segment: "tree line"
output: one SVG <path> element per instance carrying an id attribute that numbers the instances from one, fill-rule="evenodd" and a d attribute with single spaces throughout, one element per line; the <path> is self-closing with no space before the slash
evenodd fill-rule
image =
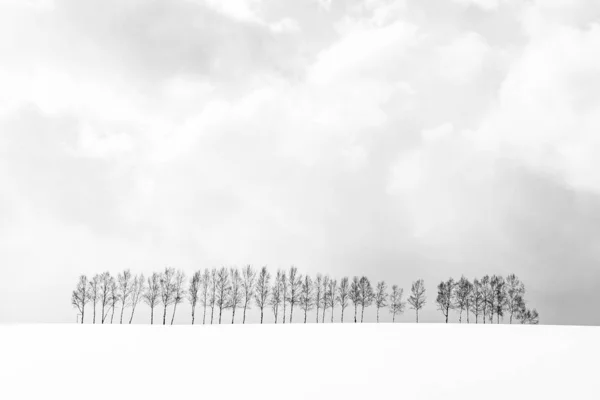
<path id="1" fill-rule="evenodd" d="M 81 275 L 70 300 L 81 316 L 81 323 L 85 322 L 86 306 L 91 306 L 92 323 L 113 323 L 117 311 L 118 322 L 131 324 L 138 305 L 144 302 L 149 308 L 150 324 L 154 324 L 155 312 L 162 312 L 162 324 L 166 325 L 170 314 L 170 325 L 174 323 L 178 305 L 187 301 L 191 307 L 191 323 L 195 324 L 199 307 L 203 324 L 223 323 L 223 310 L 231 309 L 231 323 L 236 323 L 236 312 L 242 323 L 246 322 L 246 312 L 256 305 L 260 313 L 260 324 L 264 321 L 265 312 L 273 314 L 274 323 L 293 323 L 294 310 L 306 324 L 309 311 L 316 310 L 316 322 L 325 323 L 327 318 L 333 324 L 335 312 L 339 311 L 339 321 L 343 323 L 345 316 L 349 311 L 354 322 L 363 322 L 365 309 L 375 306 L 378 323 L 381 309 L 387 308 L 394 323 L 397 315 L 403 314 L 408 304 L 415 312 L 416 322 L 419 322 L 419 312 L 426 303 L 426 291 L 423 279 L 413 282 L 409 297 L 404 301 L 404 290 L 397 285 L 392 285 L 390 291 L 385 281 L 380 281 L 373 285 L 366 276 L 343 277 L 340 281 L 319 273 L 313 278 L 307 274 L 302 276 L 294 265 L 286 271 L 278 269 L 273 276 L 266 266 L 256 270 L 249 265 L 241 269 L 235 268 L 206 269 L 197 271 L 188 279 L 183 271 L 168 267 L 147 277 L 142 274 L 134 275 L 128 268 L 114 277 L 108 272 L 94 275 L 90 280 L 86 275 Z M 537 311 L 525 309 L 524 286 L 515 278 L 511 279 L 512 274 L 505 280 L 500 277 L 484 277 L 481 281 L 475 280 L 472 284 L 463 277 L 457 284 L 452 279 L 439 285 L 437 303 L 448 321 L 449 310 L 460 310 L 459 322 L 462 322 L 462 313 L 466 310 L 468 323 L 470 313 L 474 314 L 476 324 L 482 314 L 484 323 L 488 315 L 497 317 L 497 323 L 507 310 L 512 324 L 513 315 L 522 323 L 538 323 Z M 129 316 L 124 315 L 129 308 Z"/>

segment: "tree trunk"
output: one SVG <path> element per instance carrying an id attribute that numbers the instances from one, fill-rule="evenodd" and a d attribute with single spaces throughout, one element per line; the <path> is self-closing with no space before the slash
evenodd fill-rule
<path id="1" fill-rule="evenodd" d="M 445 322 L 447 325 L 448 321 L 448 317 L 449 311 L 447 308 L 445 318 Z"/>
<path id="2" fill-rule="evenodd" d="M 206 304 L 204 304 L 203 309 L 203 320 L 202 324 L 204 325 L 205 324 L 206 316 Z"/>
<path id="3" fill-rule="evenodd" d="M 174 308 L 171 321 L 171 325 L 173 325 L 174 321 L 174 319 L 176 311 L 177 306 L 177 302 L 175 302 L 174 307 Z"/>
<path id="4" fill-rule="evenodd" d="M 82 314 L 81 323 L 82 325 L 84 322 L 85 304 L 82 309 L 81 316 Z"/>
<path id="5" fill-rule="evenodd" d="M 416 309 L 416 321 L 418 324 L 418 309 Z"/>
<path id="6" fill-rule="evenodd" d="M 316 323 L 319 323 L 319 309 L 317 306 L 316 313 Z"/>
<path id="7" fill-rule="evenodd" d="M 213 324 L 214 310 L 214 305 L 212 305 L 211 308 L 211 324 Z"/>
<path id="8" fill-rule="evenodd" d="M 293 303 L 291 303 L 290 308 L 290 316 L 289 323 L 292 323 L 293 311 Z"/>
<path id="9" fill-rule="evenodd" d="M 234 324 L 235 316 L 235 307 L 233 307 L 232 312 L 232 324 Z"/>
<path id="10" fill-rule="evenodd" d="M 167 305 L 164 306 L 163 319 L 163 325 L 166 325 L 166 319 Z"/>
<path id="11" fill-rule="evenodd" d="M 95 324 L 96 316 L 96 305 L 94 302 L 93 313 L 93 324 Z"/>
<path id="12" fill-rule="evenodd" d="M 343 323 L 344 313 L 344 311 L 345 307 L 342 307 L 341 316 L 341 323 Z"/>
<path id="13" fill-rule="evenodd" d="M 103 303 L 102 306 L 102 311 L 101 309 L 102 314 L 101 319 L 101 323 L 104 324 L 105 316 L 104 311 L 105 307 Z"/>
<path id="14" fill-rule="evenodd" d="M 325 321 L 326 308 L 324 308 L 323 311 L 322 319 L 322 323 L 326 322 Z"/>
<path id="15" fill-rule="evenodd" d="M 377 323 L 379 323 L 379 307 L 377 307 Z"/>
<path id="16" fill-rule="evenodd" d="M 459 323 L 462 323 L 462 311 L 463 311 L 461 307 L 459 315 Z"/>
<path id="17" fill-rule="evenodd" d="M 395 317 L 396 313 L 394 311 L 393 316 L 393 323 L 395 323 Z"/>
<path id="18" fill-rule="evenodd" d="M 154 307 L 151 307 L 151 326 L 153 323 L 153 313 Z"/>
<path id="19" fill-rule="evenodd" d="M 123 304 L 123 306 L 121 310 L 120 319 L 120 324 L 122 324 L 124 311 L 125 307 L 125 304 Z"/>
<path id="20" fill-rule="evenodd" d="M 334 308 L 332 305 L 331 314 L 331 323 L 335 322 L 334 321 Z"/>
<path id="21" fill-rule="evenodd" d="M 243 324 L 245 324 L 246 315 L 247 303 L 247 301 L 244 306 L 243 313 Z"/>
<path id="22" fill-rule="evenodd" d="M 303 310 L 305 311 L 304 316 L 304 322 L 306 325 L 307 317 L 307 309 Z"/>
<path id="23" fill-rule="evenodd" d="M 283 304 L 283 310 L 282 323 L 285 324 L 286 310 L 286 299 L 284 295 Z"/>
<path id="24" fill-rule="evenodd" d="M 357 321 L 357 305 L 355 302 L 355 308 L 354 306 L 355 311 L 354 316 L 354 323 L 358 322 Z"/>
<path id="25" fill-rule="evenodd" d="M 222 306 L 219 306 L 219 324 L 221 324 L 222 314 Z"/>
<path id="26" fill-rule="evenodd" d="M 133 323 L 132 322 L 132 321 L 134 314 L 135 310 L 135 306 L 133 306 L 132 309 L 131 315 L 129 320 L 129 324 Z"/>
<path id="27" fill-rule="evenodd" d="M 192 307 L 192 319 L 191 324 L 194 325 L 195 319 L 195 307 Z"/>
<path id="28" fill-rule="evenodd" d="M 263 307 L 261 307 L 261 317 L 260 322 L 262 325 L 263 321 Z"/>
<path id="29" fill-rule="evenodd" d="M 361 323 L 363 323 L 364 313 L 364 305 L 363 303 L 361 310 Z"/>
<path id="30" fill-rule="evenodd" d="M 114 305 L 112 308 L 111 321 L 110 323 L 113 324 L 114 315 L 115 309 Z"/>

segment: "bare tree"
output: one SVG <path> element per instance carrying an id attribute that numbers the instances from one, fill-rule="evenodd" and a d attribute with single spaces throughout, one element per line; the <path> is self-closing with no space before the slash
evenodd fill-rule
<path id="1" fill-rule="evenodd" d="M 281 285 L 281 293 L 283 309 L 282 321 L 285 325 L 286 319 L 286 307 L 288 299 L 288 294 L 289 288 L 287 276 L 284 270 L 281 275 L 280 281 Z"/>
<path id="2" fill-rule="evenodd" d="M 445 318 L 445 322 L 448 323 L 449 311 L 455 307 L 456 288 L 456 284 L 453 278 L 449 278 L 446 282 L 442 281 L 438 286 L 438 294 L 436 300 L 438 306 L 438 310 L 442 312 Z"/>
<path id="3" fill-rule="evenodd" d="M 469 302 L 470 296 L 473 286 L 468 279 L 463 276 L 458 282 L 456 287 L 455 298 L 456 306 L 459 310 L 459 323 L 462 323 L 462 314 L 463 310 L 467 310 L 467 322 L 469 322 Z"/>
<path id="4" fill-rule="evenodd" d="M 325 321 L 326 312 L 330 305 L 329 293 L 328 288 L 330 280 L 329 276 L 327 275 L 326 275 L 323 277 L 322 288 L 323 286 L 321 300 L 322 298 L 322 307 L 323 311 L 322 316 L 322 323 L 326 322 Z"/>
<path id="5" fill-rule="evenodd" d="M 96 305 L 100 298 L 100 277 L 97 273 L 89 282 L 88 292 L 90 301 L 93 305 L 93 324 L 95 324 L 96 318 Z"/>
<path id="6" fill-rule="evenodd" d="M 81 315 L 81 324 L 85 323 L 84 322 L 85 310 L 85 306 L 90 300 L 88 289 L 88 281 L 86 275 L 80 275 L 76 288 L 73 292 L 71 300 L 74 307 L 76 307 Z"/>
<path id="7" fill-rule="evenodd" d="M 213 324 L 214 310 L 214 309 L 216 305 L 217 287 L 217 271 L 214 267 L 211 271 L 211 284 L 210 291 L 209 302 L 211 309 L 211 324 Z"/>
<path id="8" fill-rule="evenodd" d="M 338 302 L 337 297 L 337 280 L 333 279 L 330 279 L 329 281 L 327 293 L 328 303 L 329 301 L 329 306 L 331 309 L 331 323 L 335 322 L 334 321 L 334 314 L 335 306 Z"/>
<path id="9" fill-rule="evenodd" d="M 292 323 L 293 321 L 293 311 L 294 307 L 299 301 L 301 292 L 302 280 L 302 276 L 297 272 L 297 268 L 294 266 L 292 266 L 289 271 L 288 275 L 289 293 L 288 301 L 290 305 L 290 317 L 289 322 Z"/>
<path id="10" fill-rule="evenodd" d="M 354 306 L 354 321 L 356 324 L 357 320 L 357 310 L 358 306 L 361 302 L 359 279 L 357 276 L 354 276 L 350 285 L 349 298 L 352 302 Z"/>
<path id="11" fill-rule="evenodd" d="M 513 315 L 517 313 L 519 309 L 519 305 L 521 301 L 525 294 L 525 288 L 523 283 L 517 278 L 515 274 L 510 274 L 506 280 L 506 295 L 507 293 L 506 302 L 507 310 L 509 314 L 509 323 L 512 325 Z"/>
<path id="12" fill-rule="evenodd" d="M 211 276 L 209 271 L 206 267 L 202 275 L 201 282 L 201 294 L 200 301 L 203 308 L 203 319 L 202 324 L 204 325 L 206 321 L 206 310 L 209 303 L 209 290 L 211 282 Z"/>
<path id="13" fill-rule="evenodd" d="M 232 324 L 234 324 L 235 318 L 236 309 L 240 308 L 242 304 L 243 296 L 243 283 L 242 278 L 238 269 L 236 268 L 230 268 L 231 285 L 231 289 L 229 294 L 229 298 L 228 307 L 232 309 Z"/>
<path id="14" fill-rule="evenodd" d="M 521 321 L 521 324 L 539 324 L 539 315 L 536 309 L 531 310 L 531 309 L 524 308 L 520 310 L 519 310 L 516 315 L 517 319 Z"/>
<path id="15" fill-rule="evenodd" d="M 263 324 L 263 315 L 264 309 L 268 304 L 269 289 L 270 279 L 270 274 L 268 271 L 266 266 L 263 266 L 260 271 L 257 278 L 255 294 L 255 301 L 260 310 L 260 323 Z"/>
<path id="16" fill-rule="evenodd" d="M 117 283 L 113 277 L 111 277 L 110 286 L 109 302 L 111 313 L 111 318 L 110 323 L 113 324 L 115 310 L 117 305 L 118 305 L 120 299 L 118 289 Z"/>
<path id="17" fill-rule="evenodd" d="M 215 303 L 219 310 L 219 324 L 221 324 L 222 316 L 222 311 L 229 306 L 229 298 L 231 287 L 228 271 L 225 267 L 221 267 L 218 272 L 216 278 L 216 303 Z"/>
<path id="18" fill-rule="evenodd" d="M 314 300 L 314 304 L 316 308 L 316 323 L 320 322 L 319 321 L 319 311 L 322 301 L 322 297 L 323 293 L 322 288 L 323 279 L 322 275 L 318 273 L 315 280 L 313 284 Z"/>
<path id="19" fill-rule="evenodd" d="M 154 309 L 160 300 L 161 284 L 160 285 L 161 278 L 160 274 L 154 272 L 148 279 L 148 284 L 145 291 L 143 296 L 144 300 L 151 310 L 151 324 L 153 324 L 153 317 Z"/>
<path id="20" fill-rule="evenodd" d="M 275 325 L 278 321 L 278 315 L 279 307 L 282 301 L 281 275 L 286 275 L 278 268 L 271 290 L 271 295 L 269 303 L 272 309 L 274 315 Z"/>
<path id="21" fill-rule="evenodd" d="M 307 313 L 312 309 L 314 305 L 313 290 L 313 284 L 311 279 L 307 274 L 302 281 L 301 290 L 299 300 L 299 304 L 302 310 L 304 310 L 304 323 L 308 322 L 307 321 Z"/>
<path id="22" fill-rule="evenodd" d="M 414 308 L 416 312 L 416 321 L 418 324 L 418 318 L 419 310 L 423 307 L 426 302 L 426 298 L 425 294 L 426 290 L 424 284 L 424 280 L 420 279 L 412 283 L 411 291 L 411 295 L 408 300 L 408 302 L 413 310 Z"/>
<path id="23" fill-rule="evenodd" d="M 483 294 L 483 290 L 481 282 L 479 280 L 475 279 L 473 283 L 473 288 L 471 292 L 470 299 L 469 303 L 471 312 L 475 315 L 477 325 L 479 316 L 483 311 L 484 299 Z"/>
<path id="24" fill-rule="evenodd" d="M 481 310 L 483 314 L 483 321 L 484 325 L 486 320 L 489 309 L 490 303 L 492 296 L 492 291 L 490 287 L 490 279 L 489 275 L 485 275 L 481 280 L 481 294 L 483 301 L 481 305 Z"/>
<path id="25" fill-rule="evenodd" d="M 347 308 L 350 295 L 350 286 L 348 277 L 343 277 L 340 283 L 340 287 L 338 288 L 337 297 L 336 296 L 337 301 L 340 305 L 341 309 L 341 323 L 343 323 L 344 316 L 344 312 L 345 308 Z"/>
<path id="26" fill-rule="evenodd" d="M 184 286 L 186 278 L 184 272 L 181 270 L 177 270 L 174 278 L 173 287 L 173 301 L 174 307 L 171 321 L 171 325 L 173 325 L 177 307 L 177 305 L 183 302 L 185 298 L 186 292 Z"/>
<path id="27" fill-rule="evenodd" d="M 190 281 L 188 291 L 188 299 L 190 303 L 191 307 L 191 324 L 194 325 L 195 319 L 195 311 L 199 296 L 199 294 L 202 278 L 202 271 L 196 271 L 193 275 Z"/>
<path id="28" fill-rule="evenodd" d="M 108 315 L 110 303 L 111 283 L 112 278 L 109 272 L 105 272 L 100 275 L 99 289 L 100 295 L 100 301 L 102 306 L 101 313 L 101 323 L 104 324 L 105 320 Z"/>
<path id="29" fill-rule="evenodd" d="M 387 307 L 388 303 L 387 303 L 389 295 L 387 293 L 387 286 L 384 280 L 377 283 L 375 298 L 375 303 L 377 311 L 377 323 L 379 323 L 379 312 L 381 308 Z"/>
<path id="30" fill-rule="evenodd" d="M 131 314 L 129 321 L 130 325 L 132 322 L 135 311 L 136 308 L 143 296 L 145 289 L 145 279 L 143 273 L 138 276 L 134 277 L 132 282 L 131 301 L 131 305 L 132 309 Z"/>
<path id="31" fill-rule="evenodd" d="M 500 324 L 500 317 L 503 317 L 506 308 L 507 302 L 507 297 L 505 279 L 501 276 L 496 276 L 494 275 L 490 281 L 490 285 L 492 288 L 492 294 L 494 311 L 497 317 L 497 323 Z"/>
<path id="32" fill-rule="evenodd" d="M 393 316 L 392 322 L 395 322 L 395 318 L 396 314 L 401 314 L 404 312 L 406 303 L 402 300 L 403 293 L 403 289 L 398 287 L 398 285 L 392 285 L 392 292 L 390 298 L 390 312 Z"/>
<path id="33" fill-rule="evenodd" d="M 173 303 L 174 299 L 174 285 L 175 269 L 170 267 L 166 267 L 164 271 L 160 276 L 160 298 L 164 308 L 163 311 L 163 325 L 166 325 L 166 321 L 167 307 Z"/>
<path id="34" fill-rule="evenodd" d="M 364 312 L 365 308 L 371 306 L 373 302 L 375 295 L 371 284 L 369 280 L 366 276 L 362 276 L 359 282 L 360 297 L 361 311 L 361 323 L 363 322 L 364 316 Z"/>
<path id="35" fill-rule="evenodd" d="M 118 274 L 117 278 L 118 282 L 118 289 L 119 295 L 122 305 L 120 316 L 120 324 L 124 323 L 123 322 L 123 317 L 125 308 L 130 304 L 130 298 L 132 291 L 133 277 L 130 270 L 126 269 L 123 273 Z"/>
<path id="36" fill-rule="evenodd" d="M 247 265 L 242 272 L 242 284 L 243 306 L 243 324 L 245 324 L 246 316 L 246 312 L 250 307 L 251 301 L 254 296 L 254 288 L 256 276 L 256 272 L 254 270 L 251 265 Z"/>

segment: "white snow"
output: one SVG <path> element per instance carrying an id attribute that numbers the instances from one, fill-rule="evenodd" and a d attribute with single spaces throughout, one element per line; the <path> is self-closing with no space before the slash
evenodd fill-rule
<path id="1" fill-rule="evenodd" d="M 216 399 L 376 399 L 600 399 L 600 382 L 597 365 L 600 358 L 600 327 L 439 324 L 329 324 L 185 326 L 113 325 L 0 325 L 0 399 L 174 399 L 193 398 Z"/>

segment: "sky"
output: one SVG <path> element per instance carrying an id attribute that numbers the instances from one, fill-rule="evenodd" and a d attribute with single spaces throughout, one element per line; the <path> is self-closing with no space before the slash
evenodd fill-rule
<path id="1" fill-rule="evenodd" d="M 528 306 L 538 309 L 543 324 L 600 325 L 600 157 L 600 2 L 593 0 L 88 0 L 0 0 L 0 322 L 72 322 L 76 317 L 69 298 L 79 275 L 126 269 L 147 274 L 171 266 L 187 271 L 223 266 L 266 265 L 272 270 L 297 265 L 301 273 L 325 273 L 336 277 L 361 275 L 399 285 L 407 292 L 415 279 L 424 278 L 429 301 L 420 315 L 421 322 L 443 322 L 434 304 L 437 283 L 450 277 L 517 274 L 526 285 Z M 414 321 L 412 309 L 399 320 Z"/>

